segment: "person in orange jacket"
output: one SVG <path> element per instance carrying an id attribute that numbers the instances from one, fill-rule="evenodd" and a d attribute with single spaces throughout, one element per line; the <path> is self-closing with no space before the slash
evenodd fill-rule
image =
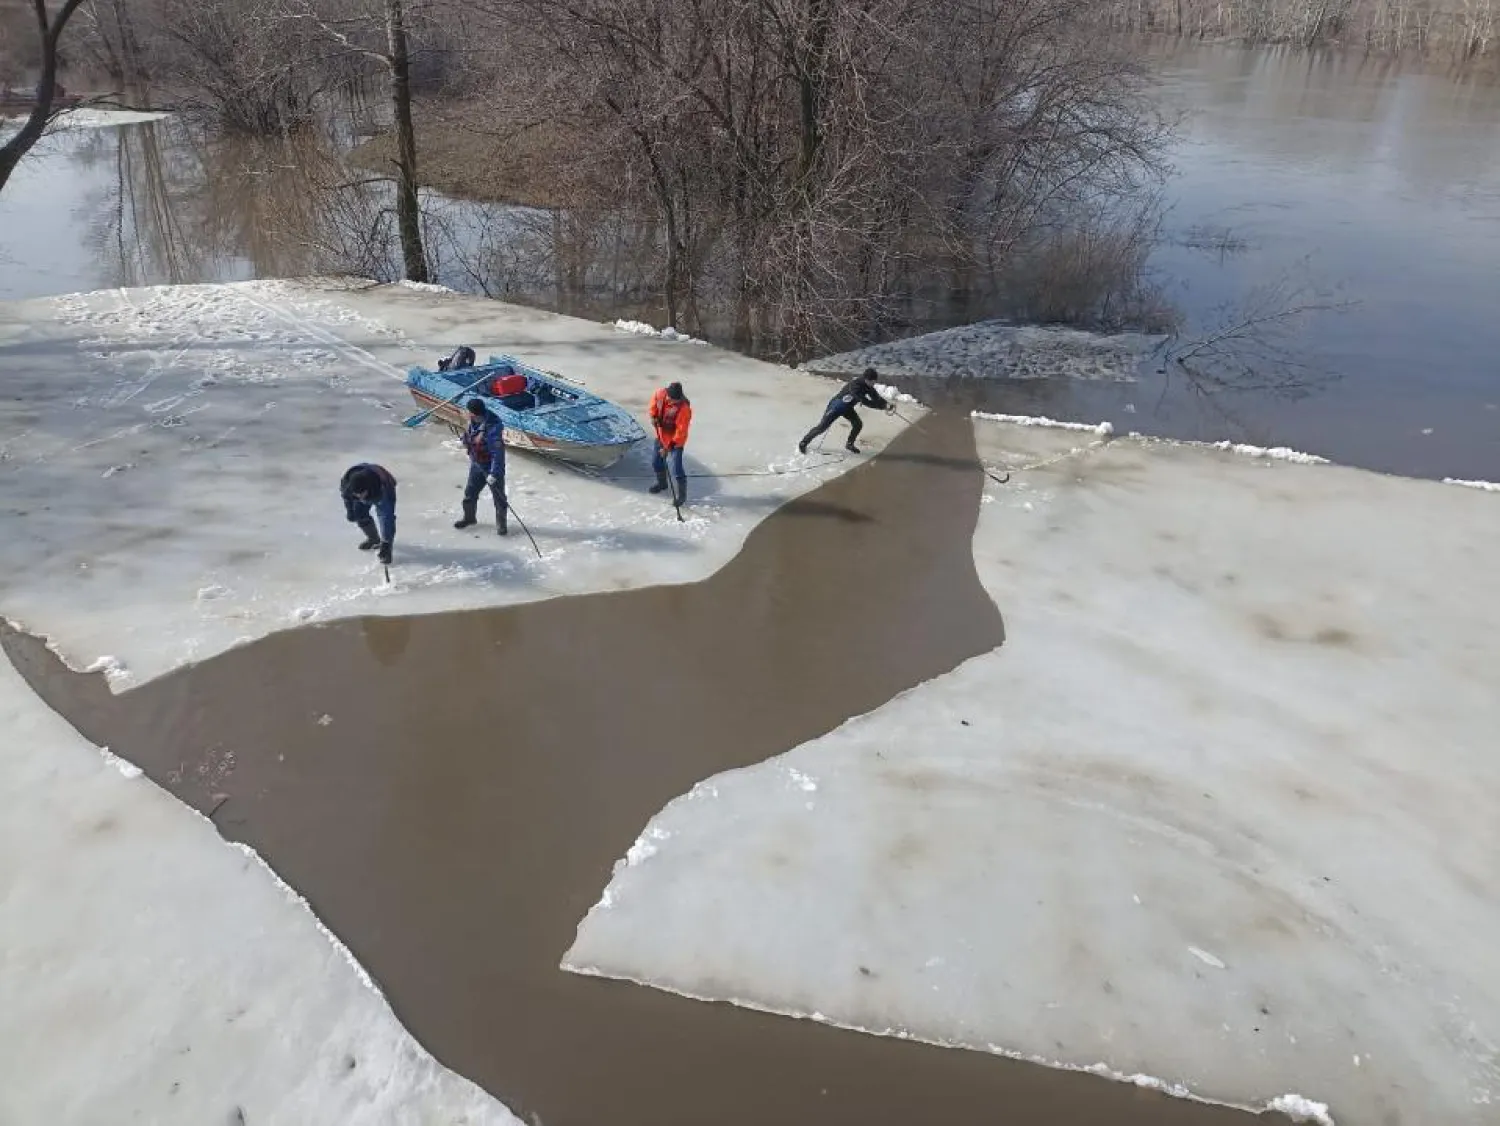
<path id="1" fill-rule="evenodd" d="M 656 436 L 652 465 L 657 480 L 648 490 L 655 495 L 668 490 L 667 472 L 669 465 L 676 484 L 674 503 L 680 506 L 687 498 L 683 453 L 690 429 L 692 409 L 680 382 L 674 382 L 654 392 L 648 413 Z"/>

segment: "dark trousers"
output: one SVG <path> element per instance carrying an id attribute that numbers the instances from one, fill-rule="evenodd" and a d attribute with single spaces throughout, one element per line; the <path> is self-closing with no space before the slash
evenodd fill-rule
<path id="1" fill-rule="evenodd" d="M 475 505 L 480 494 L 486 486 L 488 471 L 486 466 L 471 462 L 463 496 L 465 507 Z M 504 467 L 502 463 L 494 485 L 490 486 L 497 518 L 503 515 L 506 509 Z"/>
<path id="2" fill-rule="evenodd" d="M 387 486 L 380 502 L 374 506 L 374 512 L 378 520 L 378 535 L 381 540 L 388 543 L 393 543 L 396 529 L 396 494 L 394 486 Z M 366 523 L 371 521 L 372 504 L 347 495 L 344 499 L 346 510 L 346 519 L 364 530 Z"/>
<path id="3" fill-rule="evenodd" d="M 862 419 L 853 407 L 839 402 L 829 406 L 821 420 L 802 438 L 802 445 L 807 445 L 821 436 L 840 418 L 847 419 L 851 427 L 847 442 L 850 446 L 855 442 L 863 428 Z"/>

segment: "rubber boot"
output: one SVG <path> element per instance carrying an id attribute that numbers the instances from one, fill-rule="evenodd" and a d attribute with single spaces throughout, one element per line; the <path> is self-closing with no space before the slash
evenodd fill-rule
<path id="1" fill-rule="evenodd" d="M 376 548 L 381 542 L 376 525 L 371 518 L 367 517 L 358 523 L 358 527 L 365 536 L 365 541 L 358 545 L 360 550 L 370 550 Z"/>
<path id="2" fill-rule="evenodd" d="M 647 491 L 652 494 L 659 494 L 666 491 L 668 487 L 668 482 L 665 470 L 660 470 L 656 472 L 656 482 Z"/>
<path id="3" fill-rule="evenodd" d="M 849 453 L 858 454 L 862 451 L 855 445 L 852 440 L 847 442 L 845 448 Z"/>
<path id="4" fill-rule="evenodd" d="M 508 536 L 508 502 L 503 499 L 497 499 L 495 503 L 496 528 L 498 536 Z"/>
<path id="5" fill-rule="evenodd" d="M 477 505 L 477 500 L 463 500 L 462 505 L 462 518 L 453 525 L 457 529 L 464 529 L 477 523 L 476 513 Z"/>
<path id="6" fill-rule="evenodd" d="M 378 559 L 380 563 L 388 565 L 392 562 L 393 545 L 390 541 L 380 542 L 378 554 Z"/>

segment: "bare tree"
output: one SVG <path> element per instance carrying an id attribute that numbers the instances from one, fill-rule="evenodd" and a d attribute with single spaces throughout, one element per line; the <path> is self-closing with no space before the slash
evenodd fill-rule
<path id="1" fill-rule="evenodd" d="M 56 97 L 61 38 L 69 22 L 77 11 L 82 0 L 65 0 L 55 14 L 49 14 L 47 0 L 31 0 L 41 62 L 41 72 L 30 112 L 18 132 L 0 147 L 0 191 L 4 188 L 19 162 L 42 137 L 52 116 Z"/>
<path id="2" fill-rule="evenodd" d="M 412 108 L 412 66 L 406 0 L 380 0 L 380 17 L 384 45 L 374 48 L 363 35 L 368 25 L 368 14 L 358 10 L 338 16 L 320 14 L 307 2 L 301 12 L 345 51 L 376 61 L 386 73 L 396 141 L 395 166 L 396 213 L 406 280 L 421 282 L 429 280 L 429 268 L 423 244 L 416 137 Z"/>
<path id="3" fill-rule="evenodd" d="M 1302 346 L 1300 337 L 1314 316 L 1345 313 L 1357 307 L 1357 302 L 1338 297 L 1334 291 L 1311 280 L 1305 263 L 1269 283 L 1251 288 L 1242 300 L 1223 307 L 1213 323 L 1198 335 L 1187 339 L 1172 338 L 1164 348 L 1164 360 L 1188 379 L 1195 389 L 1204 394 L 1258 392 L 1299 399 L 1339 375 L 1322 364 Z"/>
<path id="4" fill-rule="evenodd" d="M 1114 25 L 1134 30 L 1161 31 L 1200 37 L 1233 37 L 1252 43 L 1286 43 L 1305 48 L 1339 42 L 1385 52 L 1446 53 L 1462 62 L 1494 54 L 1498 13 L 1496 0 L 1112 0 L 1099 6 L 1100 15 Z"/>

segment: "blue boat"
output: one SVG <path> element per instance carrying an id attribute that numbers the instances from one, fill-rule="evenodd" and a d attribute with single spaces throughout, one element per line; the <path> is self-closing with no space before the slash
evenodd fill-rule
<path id="1" fill-rule="evenodd" d="M 406 382 L 416 404 L 460 433 L 468 426 L 467 402 L 480 397 L 503 424 L 505 444 L 589 468 L 600 469 L 612 466 L 648 435 L 638 421 L 622 408 L 553 373 L 528 366 L 513 356 L 491 356 L 486 364 L 436 371 L 419 367 L 410 368 Z M 478 383 L 472 391 L 463 390 Z"/>

